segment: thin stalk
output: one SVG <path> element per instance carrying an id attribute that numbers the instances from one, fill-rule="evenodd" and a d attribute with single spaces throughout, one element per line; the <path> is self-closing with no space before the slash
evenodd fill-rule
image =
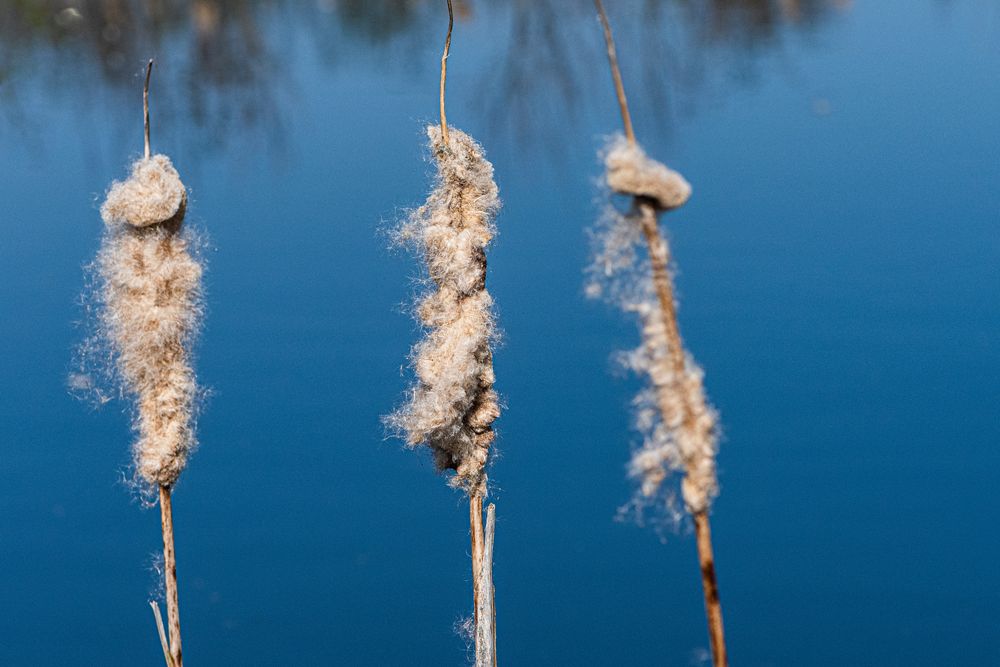
<path id="1" fill-rule="evenodd" d="M 441 63 L 440 86 L 440 120 L 443 146 L 447 147 L 449 139 L 445 105 L 445 97 L 447 70 L 447 60 L 449 56 L 452 33 L 454 21 L 454 13 L 452 0 L 447 0 L 447 5 L 449 17 L 448 28 Z"/>
<path id="2" fill-rule="evenodd" d="M 159 499 L 161 511 L 161 522 L 164 550 L 164 576 L 169 635 L 170 651 L 173 662 L 173 667 L 182 667 L 182 654 L 175 550 L 171 498 L 171 488 L 162 485 L 159 490 Z"/>
<path id="3" fill-rule="evenodd" d="M 641 226 L 648 245 L 653 282 L 662 314 L 667 337 L 672 366 L 676 377 L 682 377 L 685 363 L 677 321 L 672 282 L 669 275 L 669 248 L 658 227 L 655 209 L 651 204 L 637 198 L 636 205 L 639 209 Z M 721 607 L 715 570 L 708 512 L 698 512 L 693 515 L 696 533 L 696 540 L 703 585 L 709 634 L 715 667 L 726 667 L 727 661 Z M 686 396 L 683 401 L 684 421 L 689 424 L 693 418 Z"/>
<path id="4" fill-rule="evenodd" d="M 480 597 L 479 580 L 483 562 L 484 543 L 483 513 L 482 506 L 483 499 L 479 494 L 470 496 L 470 529 L 472 572 L 474 603 L 474 622 L 478 622 L 479 601 Z"/>
<path id="5" fill-rule="evenodd" d="M 607 54 L 612 72 L 617 97 L 622 117 L 625 135 L 630 145 L 635 145 L 636 141 L 623 83 L 617 58 L 617 54 L 611 28 L 603 5 L 602 0 L 595 0 L 595 4 L 603 30 L 607 49 Z"/>
<path id="6" fill-rule="evenodd" d="M 493 552 L 495 528 L 495 505 L 491 503 L 488 507 L 484 535 L 484 545 L 482 565 L 478 574 L 479 586 L 479 601 L 478 618 L 475 630 L 476 660 L 476 667 L 495 667 L 496 663 L 495 650 L 495 636 L 493 622 L 495 615 L 495 608 L 493 603 L 494 591 L 492 572 Z"/>
<path id="7" fill-rule="evenodd" d="M 685 371 L 685 359 L 677 319 L 673 286 L 669 271 L 669 247 L 659 229 L 656 207 L 648 200 L 641 197 L 634 197 L 634 205 L 638 212 L 640 224 L 648 247 L 654 288 L 656 292 L 668 341 L 669 352 L 675 377 L 682 378 Z M 728 667 L 727 655 L 724 638 L 722 614 L 715 571 L 709 519 L 706 511 L 693 514 L 709 634 L 714 667 Z M 633 146 L 636 142 L 610 25 L 601 0 L 595 0 L 607 47 L 608 57 L 627 140 Z M 689 427 L 695 416 L 685 395 L 683 402 L 683 419 Z"/>
<path id="8" fill-rule="evenodd" d="M 168 641 L 164 627 L 162 618 L 157 601 L 150 601 L 149 603 L 152 609 L 165 661 L 167 667 L 174 667 L 173 659 L 170 650 Z"/>
<path id="9" fill-rule="evenodd" d="M 714 666 L 724 666 L 728 664 L 724 637 L 722 613 L 714 565 L 714 560 L 709 519 L 707 512 L 694 513 L 694 521 L 698 554 L 705 600 L 706 612 L 713 656 Z"/>
<path id="10" fill-rule="evenodd" d="M 146 159 L 150 158 L 151 151 L 150 146 L 150 125 L 149 104 L 148 99 L 150 78 L 154 60 L 149 59 L 147 66 L 143 91 L 144 127 L 144 155 Z"/>
<path id="11" fill-rule="evenodd" d="M 492 582 L 492 559 L 495 525 L 495 505 L 491 503 L 488 508 L 488 517 L 487 524 L 489 547 L 490 552 L 491 584 L 490 598 L 492 619 L 491 629 L 492 635 L 492 655 L 493 667 L 497 667 L 498 660 L 496 639 L 497 635 L 496 613 L 495 586 Z"/>

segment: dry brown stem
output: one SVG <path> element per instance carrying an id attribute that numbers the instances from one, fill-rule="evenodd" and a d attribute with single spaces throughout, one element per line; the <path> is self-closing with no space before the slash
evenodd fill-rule
<path id="1" fill-rule="evenodd" d="M 444 147 L 447 147 L 449 140 L 445 106 L 445 95 L 447 71 L 447 60 L 449 55 L 454 19 L 454 13 L 452 0 L 447 0 L 447 4 L 449 16 L 448 28 L 441 63 L 440 86 L 440 118 L 442 142 Z"/>
<path id="2" fill-rule="evenodd" d="M 153 612 L 156 625 L 165 661 L 167 667 L 174 667 L 173 659 L 170 650 L 159 607 L 157 602 L 151 600 L 149 603 Z"/>
<path id="3" fill-rule="evenodd" d="M 675 374 L 680 378 L 686 366 L 677 320 L 672 281 L 669 274 L 669 248 L 658 228 L 656 210 L 649 202 L 636 198 L 636 205 L 639 211 L 641 227 L 648 245 L 653 282 L 669 343 L 669 351 Z M 704 593 L 709 634 L 713 657 L 714 667 L 727 667 L 727 659 L 723 628 L 722 613 L 715 570 L 709 520 L 707 509 L 693 514 Z M 696 417 L 684 393 L 683 418 L 689 428 L 694 428 L 691 423 Z"/>
<path id="4" fill-rule="evenodd" d="M 706 612 L 714 665 L 718 667 L 725 667 L 727 663 L 726 647 L 724 639 L 722 612 L 715 571 L 709 518 L 707 511 L 694 514 L 695 532 L 705 600 Z"/>
<path id="5" fill-rule="evenodd" d="M 480 494 L 469 495 L 470 507 L 470 529 L 472 573 L 474 600 L 474 621 L 478 622 L 479 601 L 480 597 L 479 579 L 483 561 L 484 545 L 484 533 L 482 513 L 483 498 Z"/>
<path id="6" fill-rule="evenodd" d="M 603 30 L 607 49 L 607 54 L 612 72 L 617 97 L 622 117 L 625 135 L 630 144 L 634 145 L 636 141 L 623 83 L 618 62 L 614 39 L 602 0 L 595 0 L 595 4 Z"/>
<path id="7" fill-rule="evenodd" d="M 144 127 L 144 155 L 147 160 L 151 156 L 150 142 L 150 121 L 148 95 L 149 91 L 149 86 L 151 73 L 154 61 L 149 59 L 147 66 L 143 91 Z"/>
<path id="8" fill-rule="evenodd" d="M 171 498 L 171 487 L 161 486 L 159 490 L 159 499 L 161 511 L 161 522 L 164 550 L 164 575 L 170 646 L 173 667 L 183 667 L 181 642 L 178 593 Z"/>
<path id="9" fill-rule="evenodd" d="M 495 615 L 494 590 L 492 573 L 495 526 L 495 505 L 491 503 L 488 507 L 484 535 L 484 542 L 481 566 L 477 575 L 479 592 L 475 627 L 476 667 L 495 667 L 496 663 L 495 646 Z"/>

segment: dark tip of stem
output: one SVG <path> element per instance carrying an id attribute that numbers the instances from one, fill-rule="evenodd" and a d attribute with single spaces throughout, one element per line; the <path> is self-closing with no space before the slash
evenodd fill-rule
<path id="1" fill-rule="evenodd" d="M 143 93 L 144 125 L 144 154 L 147 160 L 150 156 L 150 122 L 148 96 L 151 73 L 154 64 L 154 60 L 150 59 L 147 65 Z"/>

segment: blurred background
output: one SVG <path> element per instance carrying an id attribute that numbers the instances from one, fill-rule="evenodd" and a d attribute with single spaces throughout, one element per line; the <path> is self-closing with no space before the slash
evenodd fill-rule
<path id="1" fill-rule="evenodd" d="M 420 333 L 407 311 L 420 273 L 412 257 L 389 250 L 386 233 L 427 191 L 430 173 L 422 127 L 435 121 L 446 3 L 420 0 L 5 0 L 0 6 L 0 392 L 0 665 L 145 665 L 162 660 L 147 599 L 157 596 L 158 511 L 142 507 L 126 483 L 131 435 L 123 401 L 96 407 L 69 394 L 75 346 L 85 337 L 84 268 L 98 249 L 103 192 L 142 151 L 141 85 L 145 60 L 156 58 L 150 93 L 153 149 L 170 155 L 192 193 L 188 221 L 208 235 L 208 312 L 197 371 L 211 391 L 200 425 L 201 447 L 182 478 L 174 499 L 185 655 L 202 665 L 461 665 L 470 653 L 454 627 L 471 612 L 467 509 L 423 453 L 406 452 L 379 424 L 409 383 L 405 354 Z M 1000 541 L 992 532 L 997 510 L 1000 290 L 1000 5 L 990 0 L 619 0 L 607 2 L 640 142 L 693 182 L 694 198 L 665 221 L 677 260 L 681 326 L 725 427 L 713 528 L 731 662 L 736 666 L 997 664 L 1000 658 Z M 491 473 L 498 514 L 495 569 L 499 662 L 510 665 L 701 665 L 709 659 L 693 535 L 614 519 L 633 491 L 623 472 L 631 445 L 629 403 L 639 381 L 616 372 L 611 354 L 637 344 L 635 324 L 582 296 L 590 226 L 597 212 L 598 148 L 621 125 L 591 2 L 461 0 L 449 68 L 449 120 L 484 143 L 505 200 L 489 270 L 505 340 L 496 355 L 497 385 L 506 403 Z"/>

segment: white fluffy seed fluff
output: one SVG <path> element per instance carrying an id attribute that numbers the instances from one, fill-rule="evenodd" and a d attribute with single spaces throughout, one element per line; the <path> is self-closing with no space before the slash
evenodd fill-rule
<path id="1" fill-rule="evenodd" d="M 417 381 L 405 405 L 387 418 L 386 422 L 404 436 L 409 446 L 427 445 L 432 451 L 438 469 L 456 471 L 451 483 L 473 495 L 486 496 L 486 464 L 494 435 L 492 424 L 499 415 L 499 402 L 493 387 L 492 345 L 495 334 L 491 295 L 485 290 L 486 268 L 485 249 L 496 232 L 493 223 L 500 206 L 492 165 L 486 160 L 482 149 L 470 136 L 450 127 L 448 146 L 442 146 L 440 127 L 432 125 L 426 128 L 437 167 L 434 188 L 426 201 L 399 230 L 399 239 L 416 245 L 425 262 L 427 273 L 436 288 L 417 303 L 417 315 L 427 334 L 411 351 Z"/>
<path id="2" fill-rule="evenodd" d="M 671 472 L 682 472 L 681 493 L 687 510 L 692 514 L 707 511 L 718 490 L 715 461 L 717 446 L 717 415 L 705 400 L 701 369 L 683 349 L 674 318 L 675 306 L 666 314 L 660 306 L 656 279 L 666 281 L 663 292 L 674 298 L 670 275 L 666 270 L 657 278 L 651 261 L 639 262 L 641 245 L 646 244 L 640 202 L 662 211 L 682 205 L 690 194 L 690 186 L 678 173 L 647 157 L 641 148 L 619 137 L 612 140 L 604 154 L 608 189 L 636 198 L 632 211 L 624 215 L 609 205 L 594 234 L 594 252 L 586 293 L 593 298 L 602 297 L 637 315 L 641 326 L 641 347 L 621 356 L 626 367 L 649 380 L 649 386 L 635 399 L 635 422 L 643 437 L 642 445 L 634 451 L 627 471 L 639 484 L 636 505 L 641 506 L 658 495 Z M 666 240 L 660 238 L 655 249 L 663 266 L 669 259 Z M 655 216 L 647 223 L 655 225 Z"/>
<path id="3" fill-rule="evenodd" d="M 180 232 L 187 203 L 186 189 L 169 159 L 161 154 L 135 162 L 128 180 L 114 183 L 100 211 L 106 227 L 96 265 L 101 279 L 102 327 L 116 356 L 116 365 L 124 390 L 135 400 L 137 440 L 133 452 L 137 475 L 149 485 L 170 486 L 177 480 L 195 443 L 193 416 L 197 386 L 191 363 L 191 344 L 201 319 L 201 265 L 189 254 L 190 241 Z"/>

